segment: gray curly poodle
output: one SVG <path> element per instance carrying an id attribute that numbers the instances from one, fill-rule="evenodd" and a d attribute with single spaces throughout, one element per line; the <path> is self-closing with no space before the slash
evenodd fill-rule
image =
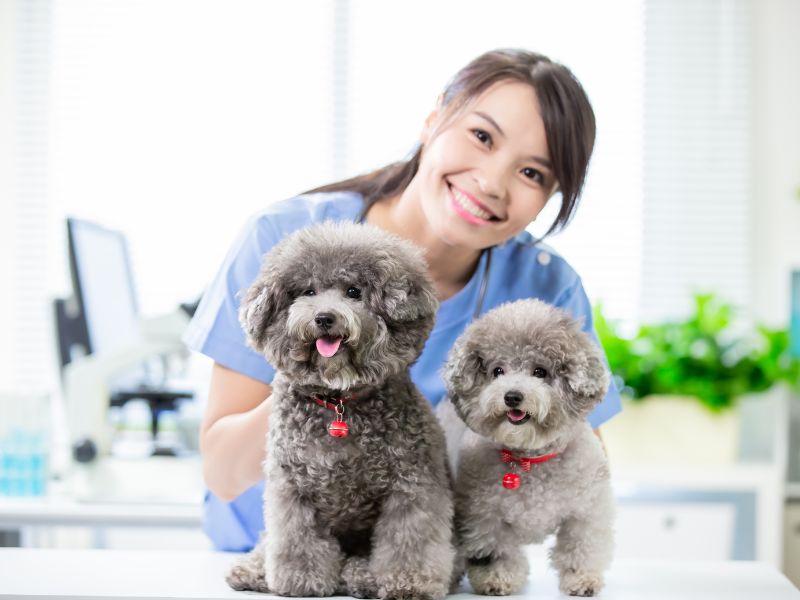
<path id="1" fill-rule="evenodd" d="M 486 595 L 517 594 L 526 582 L 529 567 L 521 545 L 543 542 L 547 535 L 557 534 L 549 559 L 559 575 L 561 591 L 570 595 L 593 596 L 603 588 L 603 574 L 612 560 L 614 507 L 607 460 L 601 444 L 585 418 L 605 394 L 610 381 L 600 349 L 568 314 L 539 300 L 523 300 L 499 306 L 471 324 L 453 346 L 444 370 L 450 400 L 467 427 L 460 441 L 456 482 L 456 527 L 460 553 L 475 593 Z"/>
<path id="2" fill-rule="evenodd" d="M 226 579 L 234 589 L 267 592 L 288 596 L 326 596 L 344 594 L 360 597 L 436 599 L 446 596 L 454 573 L 453 498 L 444 435 L 428 403 L 411 381 L 408 369 L 420 354 L 433 325 L 438 303 L 420 250 L 410 243 L 369 225 L 329 222 L 293 232 L 266 254 L 261 274 L 244 296 L 239 315 L 250 345 L 276 367 L 265 470 L 264 504 L 266 531 L 255 549 L 233 568 Z"/>

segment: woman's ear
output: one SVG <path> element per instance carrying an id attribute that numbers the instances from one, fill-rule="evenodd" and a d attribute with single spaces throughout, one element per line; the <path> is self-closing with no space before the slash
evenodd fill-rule
<path id="1" fill-rule="evenodd" d="M 423 128 L 420 135 L 420 143 L 424 146 L 429 142 L 438 124 L 443 102 L 443 95 L 440 94 L 437 99 L 435 108 L 431 111 L 425 120 Z"/>
<path id="2" fill-rule="evenodd" d="M 433 131 L 433 126 L 437 121 L 438 115 L 438 111 L 434 109 L 428 116 L 425 120 L 424 125 L 420 134 L 420 142 L 422 146 L 426 146 L 431 138 Z"/>

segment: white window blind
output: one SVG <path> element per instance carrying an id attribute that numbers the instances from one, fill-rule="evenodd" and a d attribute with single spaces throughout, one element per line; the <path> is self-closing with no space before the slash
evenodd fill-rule
<path id="1" fill-rule="evenodd" d="M 0 31 L 4 51 L 0 60 L 0 76 L 4 85 L 0 105 L 3 109 L 3 130 L 9 135 L 1 142 L 4 180 L 0 185 L 0 234 L 3 257 L 0 272 L 3 284 L 0 307 L 0 389 L 15 392 L 38 393 L 52 388 L 55 350 L 51 342 L 52 319 L 48 294 L 49 192 L 48 143 L 51 40 L 51 4 L 49 0 L 32 0 L 28 2 L 5 2 L 1 8 Z"/>
<path id="2" fill-rule="evenodd" d="M 751 305 L 749 286 L 751 265 L 750 200 L 752 180 L 750 71 L 751 51 L 750 3 L 745 0 L 645 0 L 644 160 L 644 200 L 643 207 L 641 316 L 649 321 L 683 314 L 690 309 L 693 292 L 710 291 L 744 309 Z"/>

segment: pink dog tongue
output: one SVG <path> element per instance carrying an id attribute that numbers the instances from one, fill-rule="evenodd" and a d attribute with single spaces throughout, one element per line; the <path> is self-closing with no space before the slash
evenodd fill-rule
<path id="1" fill-rule="evenodd" d="M 512 421 L 517 421 L 521 420 L 526 416 L 525 412 L 517 409 L 513 409 L 508 412 L 508 415 Z"/>
<path id="2" fill-rule="evenodd" d="M 319 353 L 326 358 L 334 355 L 338 349 L 343 338 L 329 338 L 321 337 L 316 340 L 316 347 Z"/>

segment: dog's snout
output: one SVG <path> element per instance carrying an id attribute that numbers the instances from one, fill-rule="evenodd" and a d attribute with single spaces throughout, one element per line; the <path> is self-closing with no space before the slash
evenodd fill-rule
<path id="1" fill-rule="evenodd" d="M 330 328 L 335 322 L 335 318 L 333 314 L 329 313 L 318 313 L 315 317 L 315 323 L 320 327 L 324 329 Z"/>
<path id="2" fill-rule="evenodd" d="M 521 404 L 523 400 L 523 397 L 521 393 L 517 391 L 507 391 L 504 396 L 505 404 L 511 408 L 515 408 Z"/>

